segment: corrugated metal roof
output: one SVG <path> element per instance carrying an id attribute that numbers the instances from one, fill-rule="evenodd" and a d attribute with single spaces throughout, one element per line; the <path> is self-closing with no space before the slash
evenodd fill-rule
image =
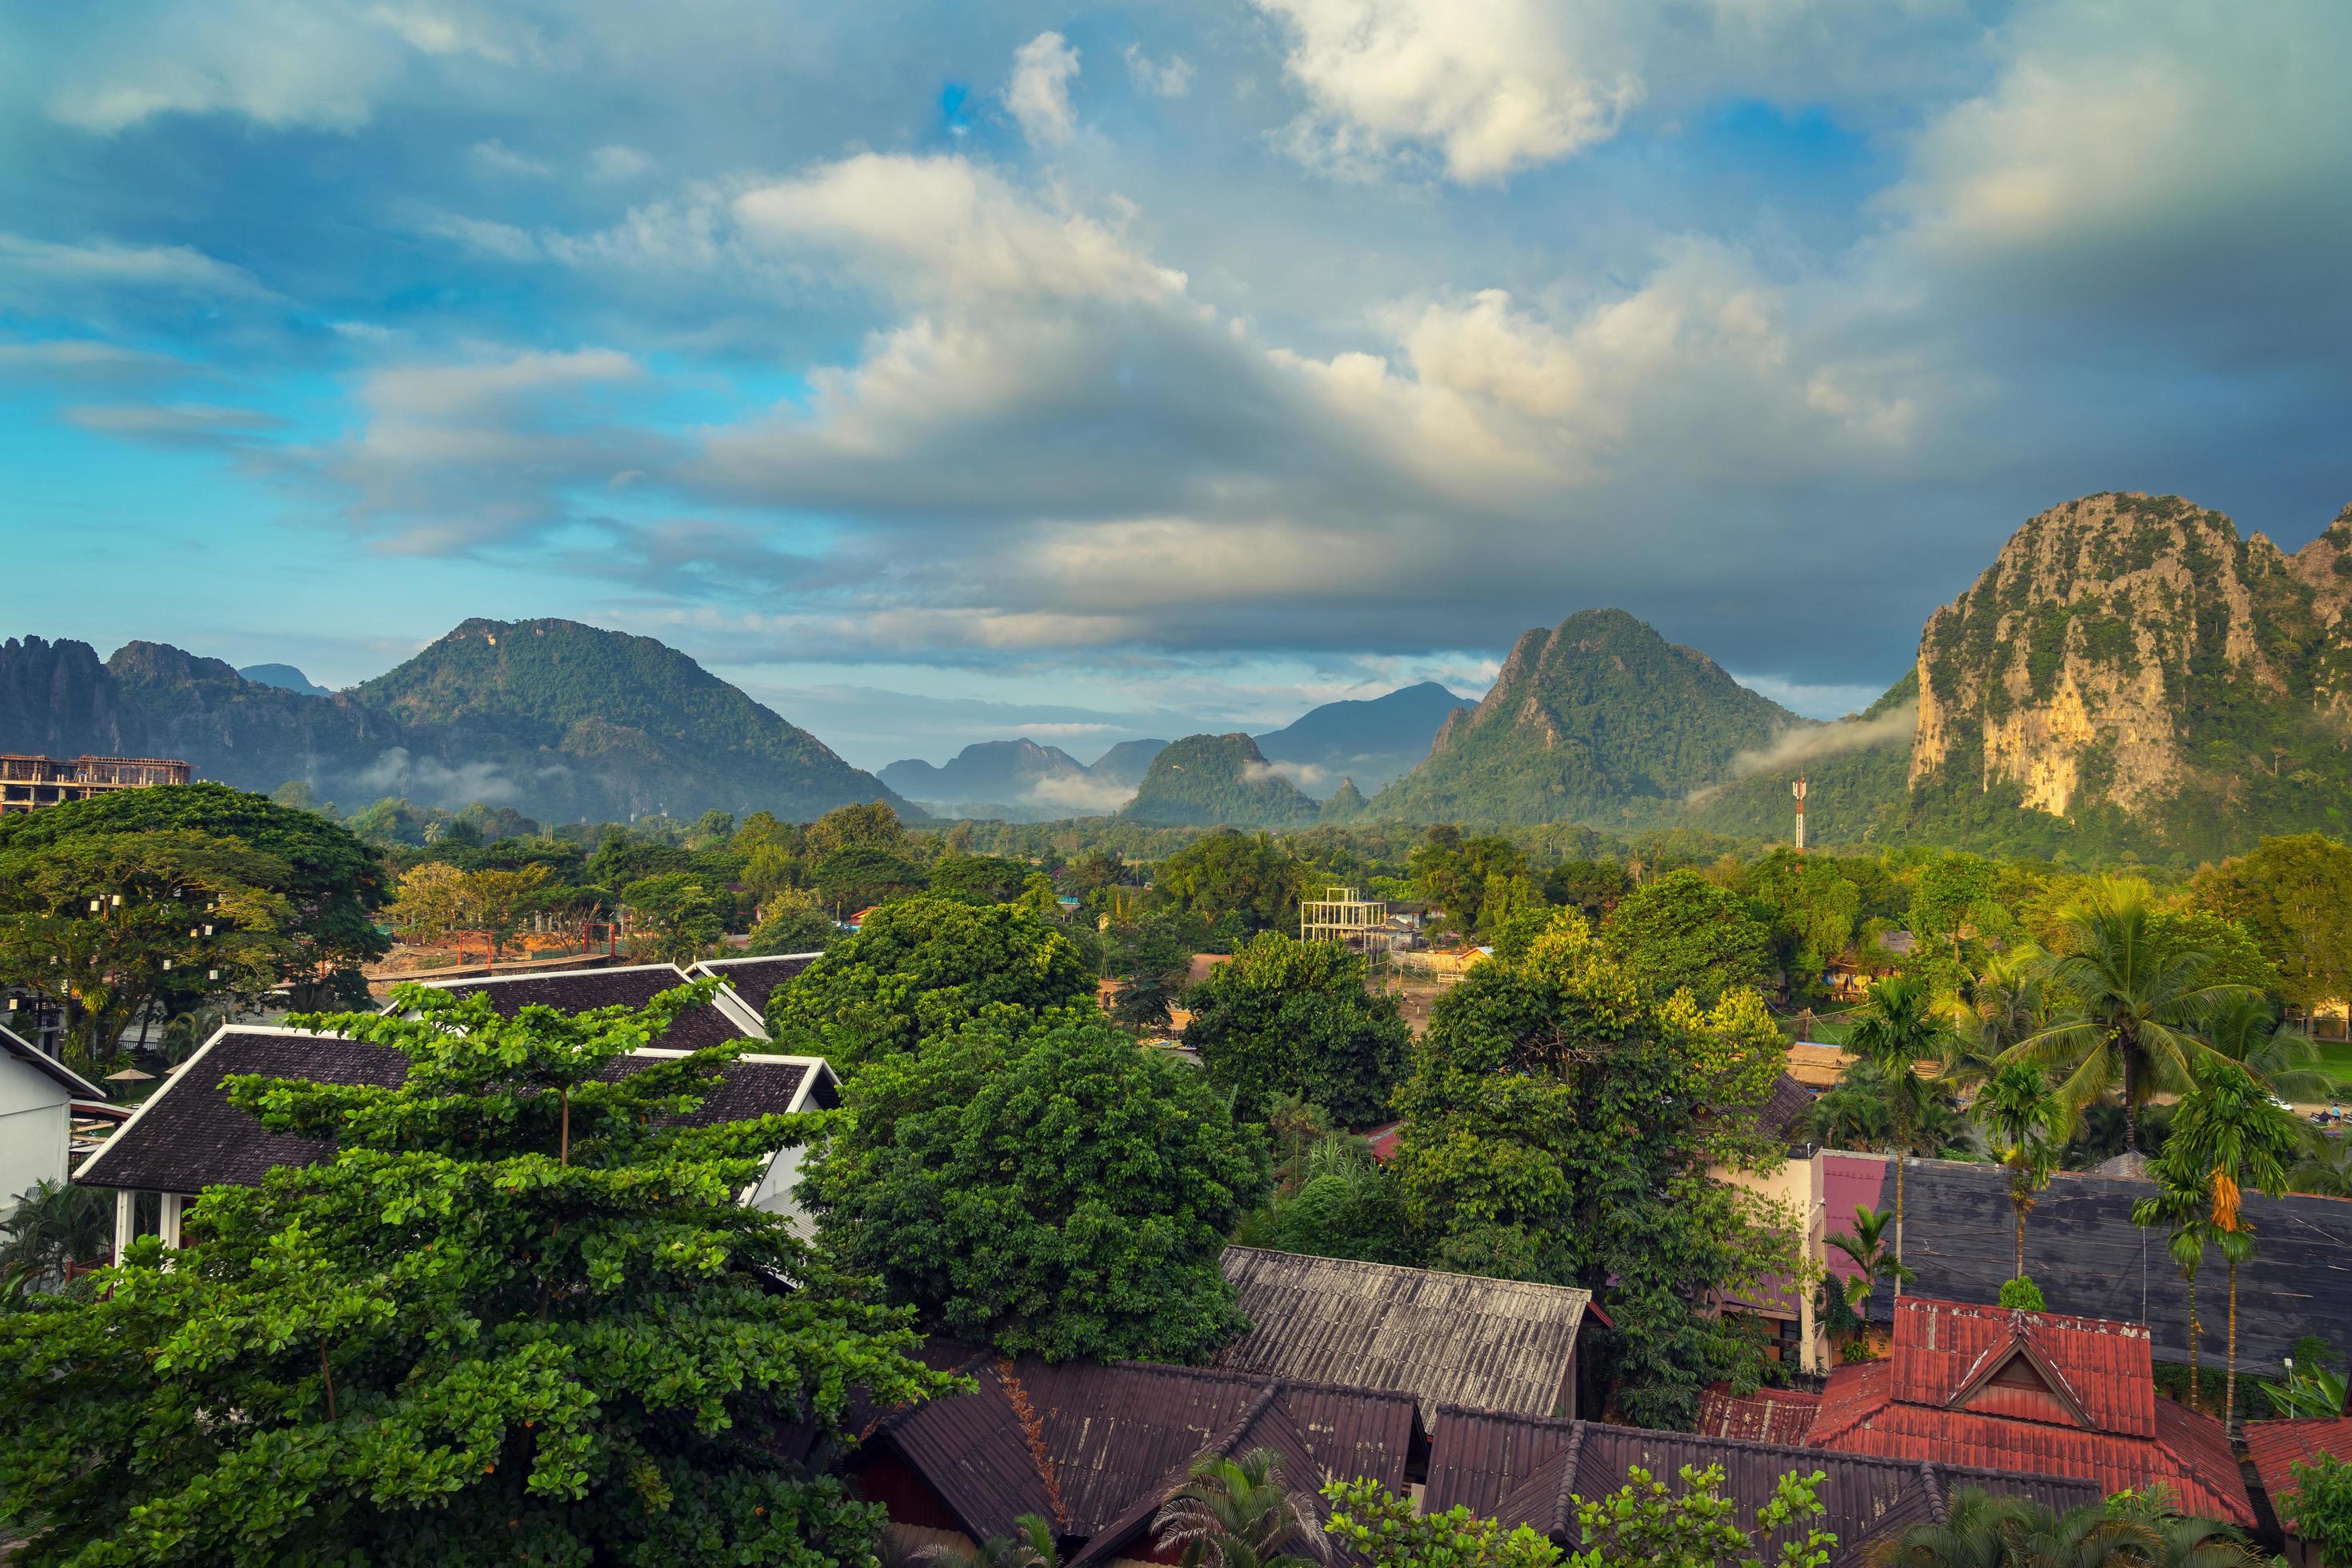
<path id="1" fill-rule="evenodd" d="M 1723 1467 L 1723 1495 L 1737 1501 L 1740 1521 L 1750 1525 L 1784 1475 L 1823 1472 L 1817 1496 L 1826 1511 L 1821 1526 L 1838 1534 L 1837 1565 L 1860 1562 L 1866 1542 L 1885 1531 L 1942 1516 L 1948 1490 L 1966 1486 L 2072 1508 L 2102 1496 L 2095 1485 L 2062 1477 L 1979 1470 L 1860 1455 L 1827 1454 L 1813 1448 L 1447 1407 L 1433 1429 L 1423 1509 L 1431 1513 L 1460 1505 L 1511 1526 L 1523 1524 L 1576 1546 L 1574 1499 L 1597 1500 L 1624 1485 L 1634 1464 L 1671 1485 L 1682 1468 Z"/>
<path id="2" fill-rule="evenodd" d="M 1719 1384 L 1703 1394 L 1696 1429 L 1703 1436 L 1790 1445 L 1803 1443 L 1822 1404 L 1822 1394 L 1802 1390 L 1763 1387 L 1746 1396 L 1734 1395 Z"/>
<path id="3" fill-rule="evenodd" d="M 2061 1172 L 2039 1197 L 2026 1229 L 2026 1269 L 2054 1310 L 2147 1324 L 2158 1359 L 2187 1360 L 2188 1289 L 2167 1255 L 2165 1231 L 2132 1224 L 2132 1205 L 2153 1190 L 2143 1181 Z M 2312 1196 L 2275 1198 L 2248 1192 L 2242 1213 L 2255 1228 L 2256 1251 L 2240 1271 L 2240 1373 L 2258 1369 L 2270 1376 L 2306 1333 L 2337 1344 L 2352 1343 L 2352 1201 Z M 1907 1170 L 1904 1262 L 1917 1273 L 1906 1294 L 1991 1303 L 2013 1271 L 2014 1221 L 2002 1167 L 1985 1163 L 1921 1161 Z M 2202 1356 L 2209 1367 L 2226 1353 L 2226 1314 L 2218 1310 L 2220 1263 L 2210 1259 L 2201 1282 Z M 1853 1167 L 1874 1166 L 1879 1182 L 1865 1202 L 1892 1208 L 1892 1164 L 1844 1157 Z M 1853 1208 L 1834 1188 L 1826 1194 L 1832 1225 Z M 1875 1321 L 1887 1321 L 1892 1289 L 1883 1285 L 1871 1310 Z M 1842 1254 L 1831 1252 L 1831 1268 L 1837 1272 Z"/>
<path id="4" fill-rule="evenodd" d="M 796 954 L 729 958 L 699 961 L 688 972 L 693 978 L 714 977 L 720 979 L 745 1002 L 755 1016 L 764 1016 L 768 1001 L 777 989 L 802 973 L 822 954 L 803 953 Z"/>
<path id="5" fill-rule="evenodd" d="M 1579 1327 L 1591 1297 L 1582 1289 L 1230 1246 L 1223 1254 L 1223 1268 L 1254 1327 L 1218 1356 L 1218 1364 L 1301 1379 L 1412 1393 L 1429 1420 L 1439 1404 L 1451 1403 L 1536 1415 L 1553 1415 L 1570 1371 Z"/>
<path id="6" fill-rule="evenodd" d="M 1407 1394 L 1326 1385 L 1245 1373 L 1136 1363 L 1050 1364 L 1025 1360 L 975 1364 L 979 1392 L 925 1404 L 884 1420 L 869 1433 L 867 1447 L 889 1446 L 929 1483 L 979 1540 L 1004 1532 L 1022 1511 L 1054 1517 L 1064 1538 L 1089 1543 L 1073 1563 L 1108 1554 L 1143 1529 L 1206 1450 L 1237 1454 L 1261 1446 L 1276 1448 L 1295 1488 L 1310 1491 L 1328 1474 L 1369 1477 L 1402 1491 L 1418 1426 L 1413 1401 Z"/>
<path id="7" fill-rule="evenodd" d="M 2074 1477 L 2097 1482 L 2106 1492 L 2168 1482 L 2188 1511 L 2252 1526 L 2255 1521 L 2251 1501 L 2218 1422 L 2155 1396 L 2148 1338 L 2143 1326 L 1906 1297 L 1897 1306 L 1889 1360 L 1840 1368 L 1832 1377 L 1807 1441 L 1812 1447 L 1903 1459 Z"/>
<path id="8" fill-rule="evenodd" d="M 608 1006 L 641 1007 L 661 992 L 691 984 L 686 973 L 670 963 L 503 977 L 421 983 L 459 994 L 487 994 L 501 1016 L 511 1016 L 525 1005 L 547 1005 L 567 1012 L 583 1012 Z M 717 1004 L 706 1004 L 680 1012 L 665 1033 L 648 1044 L 660 1048 L 691 1050 L 760 1035 L 728 1016 Z"/>

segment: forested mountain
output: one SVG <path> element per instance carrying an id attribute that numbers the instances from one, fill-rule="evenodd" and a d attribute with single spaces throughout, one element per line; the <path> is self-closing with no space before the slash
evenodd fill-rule
<path id="1" fill-rule="evenodd" d="M 30 637 L 0 645 L 0 751 L 168 756 L 188 760 L 203 776 L 264 792 L 294 779 L 347 805 L 394 794 L 437 805 L 506 804 L 543 820 L 624 818 L 635 813 L 768 810 L 803 820 L 838 805 L 881 799 L 914 813 L 870 775 L 850 767 L 820 742 L 661 643 L 556 620 L 510 624 L 470 620 L 394 671 L 349 692 L 318 698 L 247 679 L 226 663 L 156 643 L 131 642 L 102 665 L 87 644 Z"/>
<path id="2" fill-rule="evenodd" d="M 1140 784 L 1154 758 L 1170 743 L 1164 740 L 1144 739 L 1119 742 L 1109 748 L 1089 766 L 1089 772 L 1098 780 L 1108 783 L 1123 783 L 1132 787 Z"/>
<path id="3" fill-rule="evenodd" d="M 1131 783 L 1098 779 L 1082 763 L 1064 751 L 1024 739 L 970 744 L 947 763 L 937 767 L 917 758 L 894 762 L 878 772 L 884 784 L 938 815 L 1042 821 L 1113 811 L 1133 793 Z"/>
<path id="4" fill-rule="evenodd" d="M 1727 780 L 1738 754 L 1761 749 L 1802 720 L 1737 682 L 1703 653 L 1666 642 L 1651 626 L 1621 610 L 1594 608 L 1521 637 L 1488 694 L 1475 709 L 1455 712 L 1438 732 L 1427 760 L 1373 797 L 1372 816 L 1393 820 L 1525 823 L 1579 821 L 1604 826 L 1643 823 L 1678 805 L 1692 791 Z"/>
<path id="5" fill-rule="evenodd" d="M 1287 727 L 1255 737 L 1261 752 L 1269 762 L 1296 765 L 1296 780 L 1307 793 L 1320 799 L 1334 795 L 1344 777 L 1373 789 L 1413 767 L 1428 755 L 1432 741 L 1454 710 L 1471 705 L 1437 682 L 1423 682 L 1370 700 L 1336 701 L 1315 708 Z"/>
<path id="6" fill-rule="evenodd" d="M 239 668 L 237 673 L 247 680 L 264 685 L 276 687 L 305 695 L 323 697 L 332 695 L 331 690 L 313 682 L 297 667 L 282 663 L 265 663 Z"/>
<path id="7" fill-rule="evenodd" d="M 1312 822 L 1318 815 L 1318 804 L 1271 765 L 1248 734 L 1186 736 L 1158 753 L 1134 798 L 1118 814 L 1125 819 L 1155 826 L 1280 826 Z"/>

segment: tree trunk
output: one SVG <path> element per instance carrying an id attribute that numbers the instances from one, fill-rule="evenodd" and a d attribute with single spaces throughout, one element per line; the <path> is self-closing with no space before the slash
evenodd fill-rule
<path id="1" fill-rule="evenodd" d="M 2201 1330 L 2196 1310 L 2196 1275 L 2192 1271 L 2188 1278 L 2188 1298 L 2189 1326 L 2189 1341 L 2190 1407 L 2200 1408 L 2200 1378 Z"/>
<path id="2" fill-rule="evenodd" d="M 2026 1213 L 2021 1205 L 2015 1207 L 2015 1265 L 2013 1278 L 2023 1278 L 2025 1273 L 2023 1260 Z"/>
<path id="3" fill-rule="evenodd" d="M 2132 1154 L 2139 1153 L 2136 1104 L 2134 1094 L 2133 1060 L 2128 1048 L 2122 1050 L 2123 1085 L 2123 1106 L 2126 1133 L 2126 1152 Z"/>
<path id="4" fill-rule="evenodd" d="M 2225 1405 L 2224 1416 L 2225 1436 L 2234 1442 L 2237 1433 L 2237 1416 L 2234 1395 L 2236 1373 L 2235 1356 L 2237 1335 L 2237 1291 L 2238 1264 L 2233 1258 L 2229 1264 L 2228 1289 L 2229 1293 L 2225 1380 Z"/>
<path id="5" fill-rule="evenodd" d="M 1904 1216 L 1905 1213 L 1905 1165 L 1907 1154 L 1898 1147 L 1895 1156 L 1895 1258 L 1898 1267 L 1903 1263 Z M 1903 1279 L 1899 1267 L 1894 1277 L 1894 1294 L 1896 1300 L 1902 1297 Z"/>

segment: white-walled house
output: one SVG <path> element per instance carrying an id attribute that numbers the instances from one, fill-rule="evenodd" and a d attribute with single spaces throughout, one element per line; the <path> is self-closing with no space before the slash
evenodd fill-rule
<path id="1" fill-rule="evenodd" d="M 103 1100 L 104 1091 L 6 1028 L 0 1026 L 0 1219 L 13 1213 L 22 1194 L 42 1181 L 63 1181 L 68 1173 L 72 1102 L 77 1100 Z"/>

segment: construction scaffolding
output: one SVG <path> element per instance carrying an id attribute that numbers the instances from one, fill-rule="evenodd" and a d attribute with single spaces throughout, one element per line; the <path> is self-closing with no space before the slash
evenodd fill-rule
<path id="1" fill-rule="evenodd" d="M 1364 953 L 1384 953 L 1389 946 L 1389 910 L 1385 900 L 1361 899 L 1355 888 L 1336 886 L 1327 888 L 1321 900 L 1302 900 L 1301 940 L 1307 942 L 1333 942 Z"/>

